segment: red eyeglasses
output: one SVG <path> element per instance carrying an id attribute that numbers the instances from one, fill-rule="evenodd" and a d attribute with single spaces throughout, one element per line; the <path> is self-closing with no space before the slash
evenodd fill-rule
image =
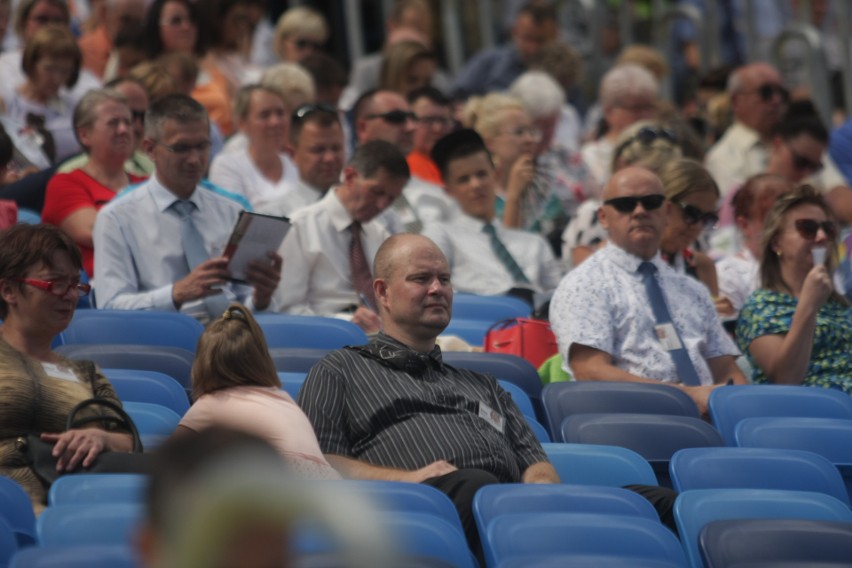
<path id="1" fill-rule="evenodd" d="M 86 296 L 91 290 L 91 285 L 77 281 L 63 280 L 49 280 L 51 281 L 27 278 L 20 278 L 15 280 L 22 283 L 36 287 L 59 297 L 65 296 L 72 287 L 79 295 Z"/>

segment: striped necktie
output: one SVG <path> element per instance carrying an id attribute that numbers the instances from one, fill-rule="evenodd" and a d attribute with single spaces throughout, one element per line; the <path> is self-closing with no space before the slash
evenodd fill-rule
<path id="1" fill-rule="evenodd" d="M 491 223 L 487 223 L 483 226 L 482 231 L 489 236 L 492 250 L 500 261 L 508 271 L 512 277 L 515 283 L 525 284 L 529 284 L 530 282 L 526 275 L 497 235 L 495 227 Z"/>
<path id="2" fill-rule="evenodd" d="M 349 253 L 350 266 L 352 283 L 355 290 L 366 302 L 368 308 L 375 309 L 375 299 L 372 284 L 372 277 L 368 262 L 364 251 L 361 237 L 362 231 L 362 227 L 359 222 L 355 221 L 350 225 L 351 239 Z"/>

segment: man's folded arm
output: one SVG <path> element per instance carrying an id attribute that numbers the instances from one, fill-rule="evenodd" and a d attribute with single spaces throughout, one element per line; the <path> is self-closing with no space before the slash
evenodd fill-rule
<path id="1" fill-rule="evenodd" d="M 441 476 L 457 470 L 455 466 L 445 461 L 440 460 L 416 470 L 403 470 L 373 465 L 366 462 L 335 454 L 325 454 L 326 458 L 333 467 L 345 477 L 355 479 L 368 479 L 419 483 L 427 479 Z"/>

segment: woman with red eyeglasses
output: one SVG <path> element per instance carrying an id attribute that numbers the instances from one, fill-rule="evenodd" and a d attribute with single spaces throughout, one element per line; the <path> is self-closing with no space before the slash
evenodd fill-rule
<path id="1" fill-rule="evenodd" d="M 64 431 L 69 412 L 81 401 L 95 397 L 104 398 L 121 405 L 113 387 L 91 361 L 71 361 L 52 351 L 52 341 L 70 324 L 79 298 L 90 291 L 89 285 L 80 283 L 79 277 L 82 261 L 79 249 L 63 231 L 54 226 L 18 224 L 0 234 L 0 358 L 0 475 L 13 479 L 27 491 L 37 513 L 46 505 L 47 489 L 26 462 L 19 446 L 19 438 L 39 431 L 45 441 L 55 442 L 54 454 L 58 469 L 69 471 L 89 465 L 104 450 L 130 452 L 133 438 L 127 432 L 90 427 Z"/>
<path id="2" fill-rule="evenodd" d="M 779 198 L 767 216 L 763 235 L 760 265 L 761 287 L 749 299 L 741 311 L 737 329 L 737 341 L 752 365 L 754 382 L 815 386 L 840 389 L 852 395 L 852 312 L 847 301 L 834 289 L 833 274 L 837 261 L 837 227 L 829 208 L 821 195 L 810 186 L 805 185 Z"/>

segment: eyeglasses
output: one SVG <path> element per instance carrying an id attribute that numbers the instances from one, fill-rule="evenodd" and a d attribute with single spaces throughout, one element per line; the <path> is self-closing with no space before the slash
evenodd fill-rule
<path id="1" fill-rule="evenodd" d="M 541 140 L 542 134 L 540 130 L 534 127 L 530 126 L 522 126 L 506 131 L 502 132 L 502 134 L 512 136 L 516 138 L 521 138 L 525 136 L 528 136 L 536 141 Z"/>
<path id="2" fill-rule="evenodd" d="M 294 110 L 291 119 L 294 123 L 305 119 L 314 113 L 321 112 L 330 114 L 337 118 L 337 109 L 328 105 L 318 104 L 305 104 Z"/>
<path id="3" fill-rule="evenodd" d="M 677 136 L 670 129 L 651 126 L 646 126 L 641 128 L 632 136 L 620 144 L 616 149 L 614 153 L 615 157 L 620 156 L 624 149 L 625 149 L 636 141 L 639 141 L 643 146 L 647 147 L 651 145 L 658 139 L 663 140 L 672 145 L 677 145 L 678 141 Z"/>
<path id="4" fill-rule="evenodd" d="M 814 161 L 796 151 L 788 144 L 786 145 L 792 157 L 794 168 L 801 171 L 805 171 L 813 173 L 819 172 L 824 168 L 823 164 L 820 160 Z"/>
<path id="5" fill-rule="evenodd" d="M 688 225 L 694 225 L 700 222 L 706 229 L 714 226 L 718 223 L 719 218 L 716 212 L 705 212 L 695 206 L 675 201 L 671 201 L 680 208 L 685 222 Z"/>
<path id="6" fill-rule="evenodd" d="M 367 119 L 373 119 L 380 118 L 390 124 L 400 125 L 404 124 L 408 121 L 416 121 L 416 116 L 413 112 L 396 109 L 385 113 L 377 114 L 371 114 L 364 117 Z"/>
<path id="7" fill-rule="evenodd" d="M 194 25 L 194 22 L 191 17 L 187 16 L 175 16 L 171 18 L 160 22 L 160 26 L 167 27 L 176 28 L 181 26 L 185 24 Z"/>
<path id="8" fill-rule="evenodd" d="M 643 196 L 631 196 L 614 198 L 604 201 L 604 205 L 608 205 L 614 207 L 618 212 L 626 214 L 632 213 L 636 208 L 637 204 L 641 204 L 644 211 L 652 211 L 660 208 L 665 200 L 665 196 L 660 194 L 652 194 Z"/>
<path id="9" fill-rule="evenodd" d="M 789 91 L 784 87 L 780 85 L 771 83 L 765 83 L 754 89 L 752 92 L 758 94 L 762 101 L 767 102 L 771 100 L 776 94 L 780 97 L 781 101 L 786 103 L 789 99 Z"/>
<path id="10" fill-rule="evenodd" d="M 838 231 L 837 226 L 833 221 L 817 221 L 813 219 L 797 219 L 795 222 L 795 228 L 803 238 L 814 241 L 820 228 L 824 233 L 829 240 L 835 240 Z"/>
<path id="11" fill-rule="evenodd" d="M 442 127 L 442 128 L 451 126 L 453 122 L 452 119 L 440 116 L 417 116 L 415 120 L 419 123 L 432 128 L 437 127 Z"/>
<path id="12" fill-rule="evenodd" d="M 306 49 L 310 48 L 316 50 L 318 50 L 322 48 L 323 43 L 321 42 L 305 39 L 300 38 L 293 41 L 298 49 Z"/>
<path id="13" fill-rule="evenodd" d="M 188 155 L 195 150 L 205 155 L 210 149 L 211 145 L 211 141 L 206 141 L 196 144 L 183 144 L 169 145 L 156 141 L 154 143 L 164 148 L 171 153 L 182 156 Z"/>
<path id="14" fill-rule="evenodd" d="M 91 290 L 91 285 L 79 282 L 79 280 L 74 281 L 68 280 L 51 280 L 47 281 L 43 280 L 26 278 L 17 278 L 16 281 L 33 286 L 48 292 L 53 295 L 59 297 L 65 296 L 69 290 L 74 290 L 79 294 L 83 296 L 87 295 Z"/>

